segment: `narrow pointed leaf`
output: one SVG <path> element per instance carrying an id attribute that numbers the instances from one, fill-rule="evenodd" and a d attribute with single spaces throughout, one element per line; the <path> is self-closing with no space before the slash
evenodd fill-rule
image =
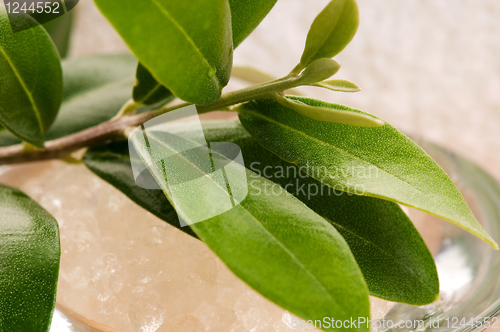
<path id="1" fill-rule="evenodd" d="M 0 220 L 0 331 L 4 332 L 17 331 L 37 331 L 44 332 L 49 330 L 52 315 L 55 305 L 57 281 L 59 271 L 60 249 L 58 225 L 55 219 L 35 202 L 23 193 L 16 189 L 0 185 L 0 212 L 2 216 Z"/>
<path id="2" fill-rule="evenodd" d="M 122 106 L 130 97 L 130 87 L 134 81 L 134 74 L 136 59 L 128 55 L 101 55 L 67 60 L 63 62 L 64 80 L 64 97 L 59 114 L 53 126 L 47 133 L 47 139 L 55 139 L 81 131 L 109 120 L 117 114 Z"/>
<path id="3" fill-rule="evenodd" d="M 45 139 L 45 134 L 55 119 L 62 99 L 62 73 L 58 53 L 49 36 L 40 25 L 17 33 L 13 33 L 4 5 L 0 3 L 0 123 L 18 137 L 38 147 L 43 147 Z M 12 24 L 21 26 L 35 21 L 27 15 L 17 15 L 12 17 Z"/>
<path id="4" fill-rule="evenodd" d="M 161 165 L 162 158 L 179 152 L 162 133 L 150 128 L 147 134 L 149 144 L 145 143 L 143 131 L 135 131 L 131 136 L 136 150 L 149 167 L 169 199 L 181 203 L 176 210 L 202 240 L 215 252 L 234 273 L 253 288 L 272 301 L 286 309 L 306 319 L 321 319 L 334 316 L 338 319 L 348 319 L 352 317 L 369 317 L 368 293 L 361 273 L 346 243 L 334 227 L 295 198 L 275 184 L 246 170 L 247 178 L 252 177 L 252 185 L 243 177 L 232 177 L 231 192 L 236 188 L 248 185 L 248 195 L 234 207 L 209 219 L 192 224 L 191 216 L 201 214 L 200 205 L 211 199 L 229 197 L 227 188 L 218 185 L 216 173 L 208 174 L 198 167 L 198 155 L 191 157 L 184 155 L 178 160 L 184 160 L 183 175 L 190 175 L 194 178 L 203 177 L 205 186 L 197 186 L 188 182 L 175 187 L 176 196 L 170 196 L 174 189 L 167 189 L 164 178 L 157 178 L 166 170 Z M 239 174 L 244 167 L 236 163 L 229 163 L 225 168 L 227 174 Z M 263 192 L 268 187 L 282 191 L 277 195 Z M 364 326 L 356 330 L 367 331 L 368 327 Z M 325 328 L 324 331 L 334 331 L 334 328 Z M 178 182 L 170 177 L 169 182 Z"/>
<path id="5" fill-rule="evenodd" d="M 115 86 L 126 80 L 133 83 L 134 80 L 137 61 L 132 55 L 126 54 L 117 54 L 115 55 L 95 55 L 71 59 L 66 59 L 62 61 L 64 80 L 63 98 L 65 102 L 73 98 L 83 97 L 83 95 L 108 86 Z"/>
<path id="6" fill-rule="evenodd" d="M 117 0 L 96 0 L 96 4 L 104 15 L 108 19 L 125 41 L 139 60 L 158 82 L 169 89 L 174 95 L 186 101 L 201 105 L 209 104 L 219 98 L 222 90 L 229 80 L 232 63 L 231 15 L 228 0 L 207 1 L 203 0 L 186 1 L 164 0 L 127 1 Z"/>
<path id="7" fill-rule="evenodd" d="M 332 225 L 283 190 L 281 195 L 261 194 L 266 188 L 278 191 L 280 187 L 262 178 L 254 179 L 248 198 L 241 204 L 223 214 L 203 222 L 197 223 L 190 227 L 222 260 L 236 275 L 265 297 L 287 310 L 305 319 L 320 320 L 327 316 L 342 320 L 347 320 L 353 317 L 369 317 L 369 306 L 367 287 L 357 264 L 345 241 Z M 352 330 L 345 328 L 324 328 L 325 331 Z M 356 331 L 368 331 L 368 326 L 359 326 Z M 248 177 L 253 175 L 248 171 Z"/>
<path id="8" fill-rule="evenodd" d="M 332 0 L 315 19 L 308 33 L 305 48 L 301 58 L 300 64 L 305 67 L 316 59 L 325 58 L 332 58 L 343 50 L 350 42 L 353 38 L 357 30 L 359 23 L 359 15 L 357 5 L 355 0 Z"/>
<path id="9" fill-rule="evenodd" d="M 139 63 L 137 67 L 136 76 L 136 83 L 133 89 L 133 100 L 137 103 L 147 105 L 151 105 L 159 103 L 165 102 L 174 98 L 173 94 L 166 88 L 157 81 L 149 72 L 146 68 Z"/>
<path id="10" fill-rule="evenodd" d="M 359 265 L 370 290 L 370 294 L 392 301 L 421 305 L 434 301 L 439 291 L 439 284 L 433 259 L 415 227 L 397 204 L 384 200 L 333 191 L 310 177 L 301 177 L 297 166 L 285 162 L 258 144 L 243 128 L 239 122 L 223 121 L 219 122 L 202 122 L 206 138 L 209 142 L 235 142 L 242 150 L 246 167 L 259 175 L 263 175 L 287 190 L 333 225 L 345 238 Z M 89 169 L 124 193 L 135 202 L 168 223 L 192 235 L 192 230 L 188 227 L 180 227 L 178 218 L 172 206 L 160 190 L 148 190 L 140 188 L 135 184 L 130 162 L 127 142 L 123 141 L 92 149 L 85 155 L 83 161 Z M 194 129 L 187 123 L 182 130 L 188 132 Z"/>
<path id="11" fill-rule="evenodd" d="M 448 220 L 469 231 L 497 248 L 497 244 L 482 227 L 471 212 L 462 196 L 446 173 L 417 145 L 404 135 L 388 124 L 380 127 L 366 128 L 333 123 L 319 122 L 290 111 L 273 100 L 253 101 L 240 107 L 240 120 L 249 133 L 265 147 L 283 159 L 302 167 L 309 175 L 332 187 L 341 186 L 343 191 L 385 199 L 413 207 Z M 295 98 L 302 102 L 315 107 L 335 108 L 335 105 L 311 99 Z M 369 177 L 357 176 L 358 169 L 375 175 Z M 320 175 L 314 172 L 319 166 L 322 171 Z"/>
<path id="12" fill-rule="evenodd" d="M 229 0 L 231 10 L 233 43 L 235 48 L 254 30 L 265 17 L 273 7 L 278 0 Z"/>
<path id="13" fill-rule="evenodd" d="M 333 91 L 346 92 L 358 92 L 362 90 L 354 83 L 347 80 L 337 79 L 333 79 L 335 80 L 330 80 L 316 83 L 310 85 L 313 86 L 320 87 L 328 89 Z"/>
<path id="14" fill-rule="evenodd" d="M 314 120 L 325 122 L 332 122 L 364 127 L 377 127 L 382 126 L 384 122 L 371 116 L 357 112 L 355 110 L 343 105 L 334 105 L 333 107 L 313 106 L 303 102 L 297 98 L 291 97 L 283 97 L 278 95 L 274 98 L 279 104 L 302 115 Z"/>
<path id="15" fill-rule="evenodd" d="M 340 65 L 334 60 L 329 58 L 321 58 L 314 61 L 305 68 L 303 72 L 299 76 L 297 82 L 298 85 L 306 85 L 315 83 L 329 78 L 335 74 L 340 69 Z"/>
<path id="16" fill-rule="evenodd" d="M 238 122 L 204 122 L 203 127 L 207 140 L 218 142 L 233 142 L 240 146 L 247 168 L 256 173 L 278 184 L 332 224 L 346 240 L 362 271 L 371 295 L 392 301 L 418 305 L 428 304 L 436 300 L 439 292 L 439 282 L 433 258 L 426 245 L 411 221 L 396 203 L 371 197 L 353 195 L 330 188 L 309 176 L 304 176 L 299 170 L 298 166 L 286 162 L 258 144 Z"/>

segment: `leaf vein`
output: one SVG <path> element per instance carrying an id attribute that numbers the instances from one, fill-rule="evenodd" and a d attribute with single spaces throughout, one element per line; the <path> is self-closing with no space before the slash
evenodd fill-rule
<path id="1" fill-rule="evenodd" d="M 29 100 L 38 122 L 41 133 L 43 134 L 45 131 L 41 117 L 40 111 L 39 110 L 35 102 L 33 97 L 26 84 L 20 75 L 9 56 L 8 55 L 5 51 L 3 47 L 0 44 L 0 52 L 4 57 L 11 68 L 14 74 L 18 80 L 27 96 Z"/>
<path id="2" fill-rule="evenodd" d="M 407 182 L 403 179 L 399 177 L 388 172 L 379 166 L 363 160 L 359 157 L 352 154 L 336 146 L 320 140 L 316 138 L 306 134 L 305 132 L 301 131 L 277 121 L 262 114 L 254 111 L 250 111 L 246 109 L 243 111 L 254 115 L 277 125 L 290 130 L 299 134 L 307 139 L 315 141 L 322 145 L 332 148 L 342 153 L 344 153 L 350 157 L 359 161 L 375 167 L 383 172 L 388 175 L 399 180 L 410 187 L 416 189 L 420 193 L 426 196 L 435 197 L 429 194 L 424 192 L 417 187 Z"/>
<path id="3" fill-rule="evenodd" d="M 157 0 L 150 0 L 167 18 L 185 37 L 187 41 L 191 44 L 194 49 L 205 61 L 208 67 L 214 72 L 216 72 L 216 68 L 212 67 L 212 66 L 208 61 L 197 45 L 196 45 L 194 41 L 180 24 L 173 17 L 165 7 Z M 212 76 L 216 79 L 219 86 L 220 88 L 220 83 L 216 75 Z"/>
<path id="4" fill-rule="evenodd" d="M 396 264 L 400 266 L 411 274 L 419 279 L 419 275 L 415 271 L 399 261 L 396 257 L 389 252 L 385 250 L 372 241 L 369 240 L 355 232 L 344 226 L 328 218 L 325 218 L 336 227 L 340 228 L 351 234 L 374 248 L 387 257 L 391 258 Z M 421 284 L 432 293 L 432 291 L 425 282 Z"/>

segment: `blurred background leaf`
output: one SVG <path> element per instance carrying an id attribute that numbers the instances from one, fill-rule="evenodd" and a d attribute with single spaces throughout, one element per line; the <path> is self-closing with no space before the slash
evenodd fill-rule
<path id="1" fill-rule="evenodd" d="M 61 108 L 52 128 L 47 132 L 46 139 L 50 140 L 59 138 L 94 126 L 109 120 L 117 114 L 121 107 L 130 97 L 130 88 L 133 84 L 135 69 L 137 61 L 132 55 L 99 55 L 95 56 L 64 60 L 62 63 L 64 83 L 64 90 Z M 7 131 L 0 128 L 0 146 L 6 146 L 20 143 L 21 141 Z"/>
<path id="2" fill-rule="evenodd" d="M 64 58 L 68 55 L 71 39 L 70 40 L 72 30 L 75 13 L 72 11 L 66 12 L 66 14 L 46 23 L 43 26 L 49 34 L 57 48 L 59 52 L 60 57 Z"/>

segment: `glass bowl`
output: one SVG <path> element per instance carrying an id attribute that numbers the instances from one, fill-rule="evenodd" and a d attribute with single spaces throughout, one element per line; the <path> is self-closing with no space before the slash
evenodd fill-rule
<path id="1" fill-rule="evenodd" d="M 500 328 L 498 317 L 500 310 L 500 255 L 485 243 L 469 233 L 448 222 L 438 221 L 442 235 L 438 250 L 434 255 L 440 282 L 440 300 L 432 304 L 419 307 L 402 304 L 396 304 L 384 315 L 383 320 L 396 322 L 419 321 L 419 324 L 408 324 L 409 327 L 398 328 L 397 331 L 448 331 L 461 332 Z M 448 150 L 422 140 L 414 139 L 447 172 L 463 194 L 468 204 L 485 229 L 496 239 L 500 239 L 500 186 L 498 182 L 474 164 Z M 376 322 L 379 326 L 372 326 L 374 331 L 388 331 L 392 329 L 381 322 Z"/>

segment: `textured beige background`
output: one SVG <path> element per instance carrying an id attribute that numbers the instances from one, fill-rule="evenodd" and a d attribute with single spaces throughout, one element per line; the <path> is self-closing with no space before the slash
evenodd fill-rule
<path id="1" fill-rule="evenodd" d="M 312 88 L 305 91 L 308 95 L 353 106 L 380 116 L 402 130 L 419 135 L 448 147 L 472 159 L 500 180 L 500 60 L 500 0 L 359 0 L 361 24 L 358 34 L 345 51 L 336 58 L 344 66 L 336 76 L 353 80 L 361 86 L 363 91 L 356 94 L 343 94 Z M 328 0 L 279 0 L 277 5 L 256 31 L 235 51 L 235 64 L 253 66 L 277 76 L 286 74 L 299 60 L 308 29 L 316 14 L 324 7 Z M 71 56 L 80 56 L 97 53 L 125 52 L 127 48 L 94 6 L 92 0 L 82 0 L 79 6 L 74 39 L 71 50 Z"/>

